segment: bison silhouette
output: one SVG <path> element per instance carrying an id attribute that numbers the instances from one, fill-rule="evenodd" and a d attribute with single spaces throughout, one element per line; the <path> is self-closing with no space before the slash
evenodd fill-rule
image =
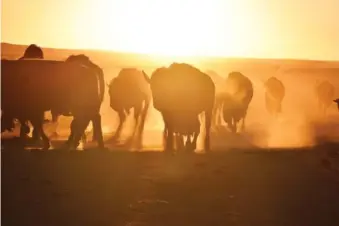
<path id="1" fill-rule="evenodd" d="M 104 97 L 105 89 L 104 74 L 102 69 L 97 65 L 92 62 L 89 57 L 83 54 L 78 54 L 80 55 L 70 55 L 65 61 L 65 62 L 70 63 L 74 63 L 93 71 L 97 76 L 99 83 L 99 98 L 102 104 Z M 93 126 L 93 141 L 101 142 L 102 141 L 102 137 L 100 137 L 100 128 L 102 127 L 97 124 L 101 124 L 100 107 L 101 106 L 99 106 L 97 114 L 91 119 Z M 71 112 L 70 111 L 62 112 L 58 112 L 58 109 L 52 109 L 51 112 L 52 118 L 52 122 L 54 125 L 54 129 L 53 136 L 57 137 L 58 135 L 56 131 L 57 129 L 59 116 L 61 115 L 68 116 L 72 116 Z M 82 139 L 83 137 L 83 141 L 86 141 L 86 136 L 84 132 Z M 99 146 L 103 146 L 102 142 Z M 71 138 L 73 136 L 72 132 L 71 134 Z"/>
<path id="2" fill-rule="evenodd" d="M 37 132 L 43 139 L 44 148 L 50 148 L 49 140 L 43 130 L 44 114 L 45 111 L 55 110 L 57 112 L 70 112 L 74 117 L 72 122 L 71 131 L 72 136 L 70 136 L 67 143 L 67 147 L 74 148 L 78 146 L 80 138 L 91 119 L 95 117 L 98 113 L 101 103 L 99 92 L 99 82 L 97 73 L 88 67 L 84 67 L 78 64 L 61 61 L 43 60 L 1 60 L 2 70 L 1 95 L 2 106 L 2 110 L 11 117 L 19 119 L 22 122 L 30 120 Z M 102 131 L 100 127 L 99 131 L 102 138 Z M 101 139 L 99 146 L 104 145 Z"/>
<path id="3" fill-rule="evenodd" d="M 282 102 L 285 96 L 285 87 L 283 83 L 278 79 L 275 77 L 269 77 L 265 83 L 265 102 L 266 110 L 272 115 L 276 116 L 280 113 L 282 112 Z"/>
<path id="4" fill-rule="evenodd" d="M 134 113 L 135 125 L 133 132 L 132 139 L 136 138 L 138 147 L 142 146 L 141 145 L 145 121 L 149 107 L 151 99 L 151 92 L 149 82 L 149 78 L 141 71 L 135 68 L 123 68 L 119 73 L 117 77 L 113 78 L 108 86 L 109 88 L 110 104 L 111 108 L 117 112 L 119 116 L 119 124 L 115 134 L 115 139 L 119 138 L 122 128 L 128 114 L 130 114 L 131 109 L 134 109 Z"/>
<path id="5" fill-rule="evenodd" d="M 335 88 L 330 82 L 326 80 L 320 81 L 318 80 L 316 83 L 315 90 L 315 94 L 317 98 L 318 102 L 318 109 L 320 113 L 324 116 L 327 114 L 327 110 L 332 103 L 335 93 Z"/>
<path id="6" fill-rule="evenodd" d="M 245 120 L 247 113 L 248 108 L 251 101 L 253 97 L 253 87 L 252 83 L 249 78 L 248 78 L 239 72 L 231 72 L 228 76 L 226 80 L 226 93 L 222 96 L 223 113 L 223 117 L 228 126 L 232 132 L 236 133 L 238 130 L 237 126 L 238 122 L 242 119 L 242 130 L 246 129 L 245 128 Z"/>
<path id="7" fill-rule="evenodd" d="M 154 108 L 161 112 L 165 126 L 164 131 L 165 150 L 173 150 L 174 140 L 174 134 L 181 139 L 182 136 L 187 136 L 186 147 L 188 150 L 192 150 L 196 149 L 196 144 L 197 138 L 200 132 L 200 126 L 199 115 L 204 112 L 205 116 L 205 132 L 204 147 L 206 151 L 210 150 L 210 130 L 212 117 L 212 113 L 215 99 L 215 85 L 210 77 L 196 68 L 188 64 L 182 63 L 174 63 L 167 67 L 157 68 L 152 74 L 150 81 L 153 98 L 153 102 Z"/>

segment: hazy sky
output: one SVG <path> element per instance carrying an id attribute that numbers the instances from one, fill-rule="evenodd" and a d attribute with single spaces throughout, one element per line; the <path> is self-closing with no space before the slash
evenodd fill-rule
<path id="1" fill-rule="evenodd" d="M 2 0 L 1 14 L 2 30 L 2 42 L 25 44 L 35 43 L 47 47 L 104 49 L 120 51 L 180 55 L 212 55 L 258 57 L 278 57 L 339 60 L 339 0 L 211 0 L 72 0 Z"/>

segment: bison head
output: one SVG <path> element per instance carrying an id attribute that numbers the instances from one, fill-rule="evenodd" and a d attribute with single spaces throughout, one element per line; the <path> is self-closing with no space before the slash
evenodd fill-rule
<path id="1" fill-rule="evenodd" d="M 36 44 L 32 44 L 28 46 L 25 51 L 23 56 L 19 59 L 29 58 L 44 59 L 44 55 L 42 49 L 38 46 Z"/>

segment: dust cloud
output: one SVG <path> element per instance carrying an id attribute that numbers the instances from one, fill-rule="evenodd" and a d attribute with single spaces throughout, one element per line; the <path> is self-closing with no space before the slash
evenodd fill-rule
<path id="1" fill-rule="evenodd" d="M 318 112 L 314 89 L 315 81 L 320 77 L 312 76 L 307 76 L 303 74 L 294 74 L 274 71 L 254 72 L 248 69 L 241 72 L 251 79 L 254 87 L 254 95 L 252 101 L 249 106 L 248 113 L 246 120 L 246 130 L 238 134 L 232 134 L 225 128 L 217 130 L 212 129 L 211 138 L 212 150 L 226 150 L 230 148 L 251 148 L 255 147 L 266 148 L 288 148 L 309 147 L 315 145 L 321 139 L 325 139 L 333 141 L 339 141 L 339 114 L 335 104 L 331 105 L 326 116 L 321 116 Z M 265 92 L 263 82 L 271 76 L 275 76 L 284 83 L 286 90 L 286 94 L 282 106 L 282 113 L 276 118 L 271 117 L 266 110 L 264 99 Z M 143 149 L 148 150 L 162 150 L 162 132 L 164 127 L 160 113 L 154 109 L 151 103 L 146 120 L 143 138 Z M 109 137 L 113 136 L 115 131 L 118 126 L 119 120 L 117 113 L 109 107 L 109 97 L 107 91 L 101 109 L 103 131 L 105 135 L 105 139 L 109 141 Z M 123 144 L 132 134 L 134 126 L 134 119 L 131 114 L 127 119 L 122 131 L 122 136 L 119 142 Z M 71 118 L 61 117 L 58 129 L 59 133 L 65 136 L 69 135 L 69 125 Z M 105 68 L 105 74 L 107 83 L 118 74 L 119 68 Z M 201 122 L 201 131 L 197 145 L 197 153 L 203 149 L 204 127 L 204 122 Z M 230 71 L 216 68 L 211 68 L 225 79 Z M 331 82 L 337 87 L 339 87 L 339 79 L 336 80 L 332 78 Z M 149 75 L 156 68 L 143 68 Z M 89 136 L 89 140 L 92 129 L 91 123 L 86 131 Z M 111 147 L 108 141 L 106 146 Z M 335 96 L 339 96 L 338 92 Z"/>

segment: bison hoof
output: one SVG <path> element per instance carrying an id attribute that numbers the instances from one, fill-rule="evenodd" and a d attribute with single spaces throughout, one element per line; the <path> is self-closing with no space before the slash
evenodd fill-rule
<path id="1" fill-rule="evenodd" d="M 22 141 L 26 141 L 31 139 L 30 138 L 27 134 L 21 134 L 20 136 L 20 140 Z"/>
<path id="2" fill-rule="evenodd" d="M 196 148 L 194 144 L 190 144 L 186 145 L 186 148 L 185 148 L 187 152 L 194 152 Z"/>
<path id="3" fill-rule="evenodd" d="M 43 141 L 42 140 L 42 138 L 41 137 L 37 135 L 33 135 L 32 137 L 32 141 L 36 143 Z"/>
<path id="4" fill-rule="evenodd" d="M 204 148 L 205 152 L 210 152 L 211 151 L 209 142 L 206 144 L 205 142 Z"/>
<path id="5" fill-rule="evenodd" d="M 46 143 L 44 143 L 42 150 L 49 150 L 50 146 L 50 143 L 48 142 Z"/>
<path id="6" fill-rule="evenodd" d="M 196 149 L 196 143 L 192 143 L 191 148 L 192 146 L 192 151 L 195 151 Z"/>
<path id="7" fill-rule="evenodd" d="M 182 139 L 178 138 L 177 141 L 177 149 L 180 150 L 184 149 L 185 145 L 184 147 L 184 143 Z"/>
<path id="8" fill-rule="evenodd" d="M 69 140 L 67 140 L 63 145 L 63 149 L 68 150 L 70 150 L 72 145 L 72 142 Z"/>
<path id="9" fill-rule="evenodd" d="M 166 151 L 170 152 L 174 150 L 173 146 L 171 145 L 166 145 L 165 150 Z"/>
<path id="10" fill-rule="evenodd" d="M 103 140 L 99 141 L 98 142 L 98 148 L 103 149 L 105 149 L 105 146 Z"/>
<path id="11" fill-rule="evenodd" d="M 174 150 L 175 149 L 171 148 L 166 147 L 164 151 L 167 152 L 173 152 Z"/>
<path id="12" fill-rule="evenodd" d="M 87 137 L 85 136 L 84 135 L 81 139 L 82 143 L 86 144 L 87 142 Z"/>

